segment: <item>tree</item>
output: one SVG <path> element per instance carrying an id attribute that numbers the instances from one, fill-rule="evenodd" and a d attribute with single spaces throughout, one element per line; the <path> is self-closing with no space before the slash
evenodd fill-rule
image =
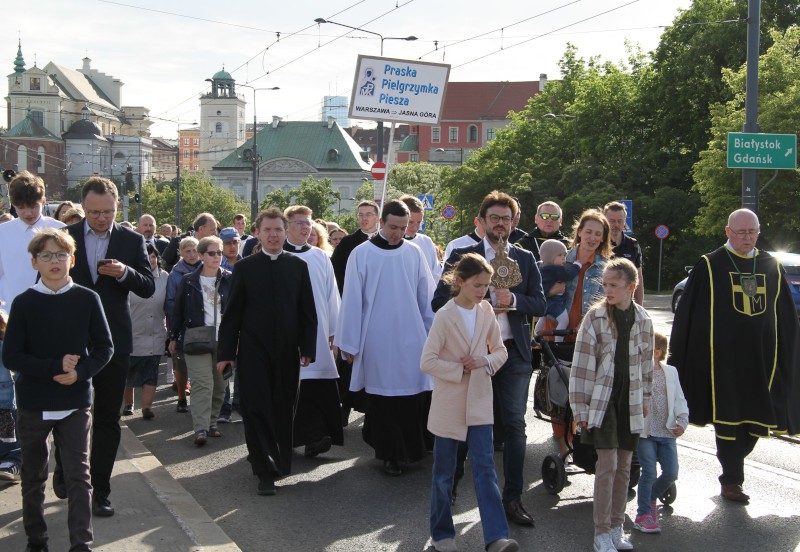
<path id="1" fill-rule="evenodd" d="M 181 184 L 181 197 L 182 225 L 186 228 L 199 213 L 208 212 L 212 214 L 224 225 L 231 221 L 234 215 L 247 210 L 247 203 L 232 192 L 213 185 L 209 177 L 205 172 L 182 175 Z M 153 215 L 159 223 L 175 221 L 176 192 L 174 185 L 162 185 L 149 180 L 142 187 L 142 212 Z"/>
<path id="2" fill-rule="evenodd" d="M 304 205 L 312 209 L 314 218 L 321 218 L 326 220 L 334 214 L 331 207 L 341 199 L 341 195 L 339 191 L 335 191 L 332 186 L 332 180 L 328 178 L 317 180 L 309 176 L 301 182 L 299 188 L 291 190 L 290 194 L 293 198 L 293 203 L 299 205 Z"/>
<path id="3" fill-rule="evenodd" d="M 264 210 L 273 207 L 275 207 L 282 211 L 291 205 L 291 191 L 287 193 L 280 189 L 267 193 L 264 199 L 260 205 L 258 210 Z"/>
<path id="4" fill-rule="evenodd" d="M 744 119 L 746 64 L 736 69 L 724 71 L 724 82 L 732 99 L 712 106 L 712 138 L 707 149 L 701 153 L 699 161 L 694 165 L 695 188 L 702 200 L 702 206 L 695 221 L 698 234 L 721 237 L 729 213 L 740 206 L 741 200 L 741 170 L 726 169 L 727 143 L 727 132 L 741 132 Z M 797 108 L 800 103 L 800 59 L 797 54 L 800 41 L 800 28 L 794 27 L 785 32 L 773 31 L 771 38 L 772 46 L 759 58 L 759 124 L 762 132 L 794 134 L 800 125 L 800 113 Z M 800 172 L 782 169 L 760 197 L 760 213 L 762 237 L 775 248 L 800 241 Z M 773 175 L 771 171 L 759 171 L 759 186 L 763 188 Z"/>

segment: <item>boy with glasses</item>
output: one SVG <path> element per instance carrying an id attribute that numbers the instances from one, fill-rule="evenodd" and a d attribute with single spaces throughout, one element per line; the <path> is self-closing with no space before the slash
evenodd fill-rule
<path id="1" fill-rule="evenodd" d="M 93 541 L 89 452 L 90 409 L 92 401 L 91 381 L 111 359 L 114 350 L 108 324 L 98 294 L 72 282 L 69 272 L 75 261 L 75 242 L 69 234 L 55 229 L 45 229 L 38 233 L 28 244 L 32 267 L 41 275 L 41 280 L 14 300 L 3 344 L 3 364 L 17 374 L 18 429 L 24 463 L 21 475 L 23 521 L 28 541 L 27 552 L 48 551 L 47 528 L 44 517 L 44 494 L 49 456 L 48 438 L 52 433 L 60 452 L 69 503 L 70 550 L 89 550 Z M 47 316 L 46 313 L 69 313 L 69 325 L 59 316 Z"/>

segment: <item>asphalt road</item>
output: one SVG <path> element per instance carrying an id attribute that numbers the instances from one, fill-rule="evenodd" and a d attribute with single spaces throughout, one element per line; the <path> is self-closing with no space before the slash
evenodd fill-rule
<path id="1" fill-rule="evenodd" d="M 354 414 L 345 432 L 345 444 L 314 460 L 295 455 L 292 475 L 279 481 L 278 496 L 264 497 L 256 495 L 257 479 L 251 474 L 246 455 L 241 419 L 235 416 L 232 423 L 219 425 L 224 437 L 210 440 L 204 448 L 193 447 L 190 415 L 175 413 L 175 396 L 166 385 L 158 390 L 154 421 L 142 421 L 139 411 L 127 419 L 129 427 L 242 550 L 358 551 L 431 551 L 428 528 L 431 458 L 409 467 L 401 478 L 387 477 L 360 436 L 362 417 Z M 708 428 L 691 428 L 679 442 L 680 476 L 676 502 L 663 510 L 662 535 L 632 535 L 636 548 L 657 551 L 712 551 L 723 550 L 800 551 L 800 458 L 797 444 L 774 439 L 759 443 L 747 466 L 745 489 L 753 498 L 747 506 L 729 504 L 719 499 L 718 466 L 714 453 L 713 432 Z M 541 464 L 546 455 L 557 450 L 549 424 L 535 418 L 531 409 L 528 419 L 528 443 L 523 502 L 537 520 L 536 528 L 512 527 L 511 534 L 526 551 L 592 550 L 592 475 L 572 475 L 559 497 L 547 493 L 541 482 Z M 461 550 L 483 550 L 482 535 L 476 501 L 469 479 L 464 480 L 454 514 Z M 658 329 L 668 333 L 672 321 L 667 299 L 647 298 Z M 628 503 L 627 516 L 635 516 L 635 500 Z M 498 452 L 495 459 L 501 473 L 502 459 Z"/>

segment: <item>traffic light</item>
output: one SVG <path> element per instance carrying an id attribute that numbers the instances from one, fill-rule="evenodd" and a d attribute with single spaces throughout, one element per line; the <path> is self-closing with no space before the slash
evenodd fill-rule
<path id="1" fill-rule="evenodd" d="M 133 198 L 136 203 L 141 203 L 141 198 L 139 193 L 136 193 Z"/>

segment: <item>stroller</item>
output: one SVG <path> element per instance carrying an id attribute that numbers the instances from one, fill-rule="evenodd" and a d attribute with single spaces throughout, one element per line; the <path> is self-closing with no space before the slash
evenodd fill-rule
<path id="1" fill-rule="evenodd" d="M 534 388 L 534 411 L 537 418 L 553 423 L 563 423 L 566 428 L 564 435 L 568 451 L 563 454 L 553 453 L 544 458 L 542 465 L 542 480 L 546 490 L 551 494 L 559 494 L 567 483 L 567 459 L 571 456 L 574 464 L 578 469 L 570 469 L 570 474 L 586 473 L 594 475 L 597 455 L 593 445 L 581 443 L 580 432 L 576 433 L 571 444 L 568 436 L 573 420 L 573 415 L 568 402 L 569 379 L 574 342 L 553 342 L 543 338 L 547 336 L 564 336 L 573 335 L 578 332 L 573 329 L 543 331 L 538 333 L 532 341 L 534 351 L 538 350 L 540 357 L 539 371 Z M 640 477 L 641 469 L 634 451 L 629 484 L 629 499 L 633 497 Z M 664 505 L 671 504 L 676 499 L 677 491 L 675 483 L 659 498 Z"/>

